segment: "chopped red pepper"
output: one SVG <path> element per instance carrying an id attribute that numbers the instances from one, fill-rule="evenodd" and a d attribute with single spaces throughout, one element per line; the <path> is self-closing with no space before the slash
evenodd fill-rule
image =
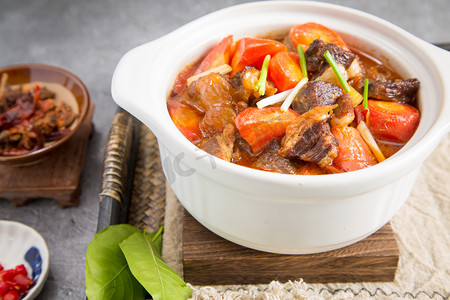
<path id="1" fill-rule="evenodd" d="M 15 273 L 14 269 L 9 269 L 1 271 L 0 272 L 0 280 L 6 282 L 4 281 L 8 281 L 12 280 L 16 273 Z"/>
<path id="2" fill-rule="evenodd" d="M 17 274 L 13 279 L 13 283 L 14 282 L 16 287 L 18 287 L 21 292 L 24 292 L 30 288 L 34 283 L 34 281 L 26 276 L 26 275 L 21 274 Z"/>
<path id="3" fill-rule="evenodd" d="M 9 281 L 6 282 L 0 281 L 0 297 L 4 296 L 13 286 Z"/>
<path id="4" fill-rule="evenodd" d="M 15 270 L 16 274 L 21 274 L 27 276 L 27 271 L 24 264 L 19 264 L 21 265 L 17 265 L 14 270 Z"/>
<path id="5" fill-rule="evenodd" d="M 33 286 L 35 282 L 27 276 L 27 271 L 24 265 L 17 265 L 14 269 L 3 270 L 3 266 L 0 272 L 0 300 L 19 299 L 19 297 L 27 293 L 29 289 Z"/>
<path id="6" fill-rule="evenodd" d="M 3 296 L 2 300 L 15 300 L 19 299 L 20 296 L 18 292 L 14 290 L 11 290 Z"/>

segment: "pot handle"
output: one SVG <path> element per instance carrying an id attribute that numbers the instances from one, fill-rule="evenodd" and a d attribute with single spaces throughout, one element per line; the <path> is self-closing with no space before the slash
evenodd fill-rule
<path id="1" fill-rule="evenodd" d="M 132 49 L 123 55 L 116 67 L 112 78 L 111 87 L 111 93 L 114 100 L 117 104 L 149 127 L 153 130 L 154 124 L 151 120 L 157 119 L 158 116 L 154 113 L 155 109 L 142 109 L 147 105 L 154 105 L 150 102 L 142 100 L 147 93 L 149 77 L 148 73 L 160 50 L 162 42 L 167 38 L 163 37 Z"/>
<path id="2" fill-rule="evenodd" d="M 440 70 L 443 75 L 444 89 L 444 106 L 441 113 L 444 115 L 443 122 L 443 133 L 450 133 L 450 85 L 448 84 L 450 81 L 450 42 L 445 44 L 441 44 L 431 45 L 430 50 L 434 52 L 434 55 L 436 59 L 436 64 Z"/>

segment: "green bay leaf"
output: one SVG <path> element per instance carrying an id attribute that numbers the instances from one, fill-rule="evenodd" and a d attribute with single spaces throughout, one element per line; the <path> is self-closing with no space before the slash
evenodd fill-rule
<path id="1" fill-rule="evenodd" d="M 148 234 L 142 232 L 138 232 L 133 234 L 119 244 L 121 249 L 125 256 L 132 273 L 136 278 L 144 287 L 154 300 L 183 300 L 188 299 L 192 291 L 180 277 L 177 273 L 170 268 L 162 259 L 160 248 L 157 244 L 160 239 L 158 235 Z"/>
<path id="2" fill-rule="evenodd" d="M 119 224 L 110 226 L 97 233 L 87 248 L 86 257 L 85 279 L 86 287 L 86 295 L 89 300 L 120 299 L 140 300 L 144 299 L 145 291 L 141 285 L 132 274 L 125 258 L 118 244 L 127 238 L 140 230 L 128 224 Z"/>

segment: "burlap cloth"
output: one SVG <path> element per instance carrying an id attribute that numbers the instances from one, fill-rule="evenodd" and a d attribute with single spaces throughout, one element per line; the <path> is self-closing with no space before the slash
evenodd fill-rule
<path id="1" fill-rule="evenodd" d="M 366 299 L 370 297 L 378 299 L 450 299 L 450 158 L 449 153 L 450 147 L 450 135 L 447 135 L 428 159 L 423 164 L 419 178 L 408 200 L 391 221 L 399 247 L 400 255 L 399 263 L 394 282 L 341 283 L 329 284 L 309 284 L 299 279 L 294 282 L 281 282 L 274 281 L 268 285 L 226 286 L 215 286 L 209 287 L 191 286 L 194 291 L 190 299 L 329 299 Z M 183 214 L 182 207 L 168 185 L 166 195 L 166 207 L 164 224 L 165 228 L 163 239 L 163 258 L 176 272 L 182 276 L 182 226 Z"/>

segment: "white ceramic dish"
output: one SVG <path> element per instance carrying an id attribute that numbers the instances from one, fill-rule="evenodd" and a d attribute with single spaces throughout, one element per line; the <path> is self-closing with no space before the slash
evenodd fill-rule
<path id="1" fill-rule="evenodd" d="M 450 128 L 450 54 L 381 19 L 359 11 L 339 6 L 314 2 L 275 2 L 267 1 L 234 6 L 200 18 L 159 39 L 130 50 L 119 62 L 112 80 L 112 94 L 115 101 L 150 128 L 158 138 L 163 169 L 175 193 L 184 207 L 203 225 L 222 237 L 244 246 L 264 251 L 294 254 L 315 253 L 339 248 L 354 243 L 373 233 L 387 223 L 406 201 L 414 184 L 422 163 L 431 153 Z M 311 21 L 320 23 L 340 33 L 349 45 L 357 45 L 361 50 L 387 58 L 390 64 L 404 77 L 417 77 L 421 82 L 419 104 L 422 115 L 418 130 L 407 145 L 391 158 L 373 167 L 343 174 L 312 176 L 283 175 L 251 169 L 217 159 L 195 147 L 180 133 L 171 120 L 166 107 L 166 99 L 178 72 L 186 65 L 194 61 L 211 46 L 232 33 L 235 40 L 244 36 L 253 36 L 276 31 L 287 31 L 290 26 Z"/>
<path id="2" fill-rule="evenodd" d="M 0 264 L 6 269 L 10 269 L 20 264 L 24 264 L 28 272 L 28 276 L 35 281 L 35 285 L 31 288 L 26 296 L 21 300 L 30 300 L 35 298 L 41 291 L 47 278 L 49 269 L 49 252 L 45 241 L 39 233 L 32 228 L 21 223 L 10 221 L 0 221 Z"/>

